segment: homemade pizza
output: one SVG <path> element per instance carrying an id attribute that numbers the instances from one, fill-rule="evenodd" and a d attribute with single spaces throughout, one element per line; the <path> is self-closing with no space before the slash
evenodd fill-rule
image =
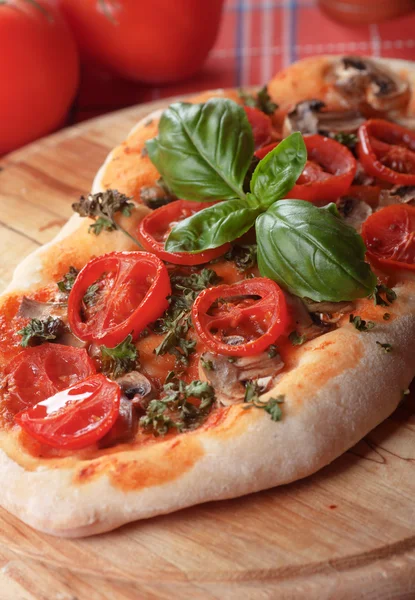
<path id="1" fill-rule="evenodd" d="M 347 450 L 390 414 L 404 398 L 415 372 L 415 67 L 410 63 L 335 56 L 306 59 L 277 74 L 263 89 L 253 95 L 236 90 L 208 92 L 184 102 L 176 102 L 140 121 L 123 143 L 111 152 L 95 179 L 91 193 L 73 201 L 74 215 L 55 239 L 26 258 L 16 270 L 12 282 L 0 300 L 0 504 L 29 525 L 55 535 L 82 536 L 106 531 L 131 521 L 166 513 L 203 502 L 235 497 L 290 482 L 312 474 Z"/>

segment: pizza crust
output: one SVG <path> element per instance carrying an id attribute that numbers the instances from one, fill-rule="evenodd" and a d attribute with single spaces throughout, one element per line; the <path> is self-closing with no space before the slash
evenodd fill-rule
<path id="1" fill-rule="evenodd" d="M 362 333 L 348 325 L 307 343 L 299 349 L 296 364 L 263 399 L 282 394 L 285 398 L 282 421 L 274 422 L 263 410 L 236 405 L 226 409 L 225 416 L 215 425 L 146 445 L 127 444 L 87 457 L 77 454 L 66 459 L 42 459 L 30 455 L 20 443 L 18 430 L 0 432 L 0 478 L 5 484 L 0 486 L 0 504 L 31 526 L 51 534 L 69 537 L 78 537 L 107 531 L 128 522 L 166 513 L 203 502 L 231 498 L 294 481 L 313 473 L 329 463 L 356 443 L 396 408 L 415 371 L 413 340 L 415 336 L 415 282 L 407 281 L 396 289 L 398 301 L 389 309 L 393 316 L 389 322 L 378 322 L 374 330 Z M 54 280 L 58 255 L 60 270 L 69 266 L 76 244 L 76 256 L 86 262 L 92 254 L 116 249 L 135 249 L 119 232 L 103 233 L 97 238 L 87 233 L 88 223 L 75 215 L 54 240 L 25 259 L 16 270 L 8 293 Z M 93 186 L 93 192 L 105 190 L 104 180 L 117 149 L 113 149 L 96 177 Z M 132 228 L 149 209 L 138 207 L 124 225 Z M 126 141 L 139 134 L 149 117 L 136 126 Z M 385 353 L 375 342 L 387 342 L 393 346 L 393 352 Z M 156 121 L 159 112 L 151 116 Z"/>

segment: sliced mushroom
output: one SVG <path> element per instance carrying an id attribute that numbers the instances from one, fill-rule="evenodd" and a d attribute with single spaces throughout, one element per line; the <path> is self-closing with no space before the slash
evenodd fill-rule
<path id="1" fill-rule="evenodd" d="M 324 322 L 319 318 L 315 318 L 314 314 L 310 314 L 304 301 L 298 297 L 297 297 L 287 293 L 285 295 L 291 312 L 294 316 L 295 330 L 299 337 L 304 337 L 307 342 L 318 337 L 333 328 L 331 325 Z"/>
<path id="2" fill-rule="evenodd" d="M 338 302 L 314 302 L 307 299 L 306 298 L 305 302 L 307 309 L 310 313 L 335 313 L 342 312 L 342 313 L 351 311 L 354 307 L 353 303 L 348 301 Z"/>
<path id="3" fill-rule="evenodd" d="M 380 62 L 366 58 L 351 56 L 345 56 L 334 62 L 328 73 L 328 79 L 335 87 L 339 93 L 347 99 L 349 106 L 358 108 L 366 113 L 371 109 L 377 112 L 384 112 L 401 109 L 407 105 L 410 97 L 410 89 L 407 81 L 403 80 L 400 76 Z"/>
<path id="4" fill-rule="evenodd" d="M 67 303 L 42 302 L 23 296 L 18 312 L 18 316 L 25 318 L 45 319 L 50 316 L 62 318 L 66 317 L 67 311 Z"/>
<path id="5" fill-rule="evenodd" d="M 126 374 L 116 380 L 124 394 L 135 407 L 145 410 L 149 402 L 155 395 L 155 391 L 149 379 L 141 373 L 137 371 L 133 371 Z"/>
<path id="6" fill-rule="evenodd" d="M 124 443 L 132 441 L 138 429 L 138 417 L 137 412 L 133 406 L 133 402 L 124 395 L 121 396 L 118 418 L 108 433 L 100 440 L 99 445 L 102 448 L 106 448 L 119 443 Z"/>
<path id="7" fill-rule="evenodd" d="M 389 189 L 382 190 L 380 194 L 379 204 L 379 208 L 387 206 L 393 204 L 403 203 L 415 205 L 415 186 L 394 186 L 393 188 Z"/>
<path id="8" fill-rule="evenodd" d="M 297 104 L 294 110 L 289 113 L 285 118 L 283 126 L 283 135 L 287 136 L 295 131 L 299 131 L 304 134 L 320 134 L 327 135 L 330 133 L 354 133 L 366 119 L 357 110 L 333 111 L 324 111 L 325 105 L 321 100 L 307 100 Z"/>
<path id="9" fill-rule="evenodd" d="M 177 200 L 177 197 L 170 193 L 167 188 L 163 186 L 156 183 L 152 186 L 143 186 L 140 191 L 140 198 L 143 203 L 151 209 L 155 209 Z"/>
<path id="10" fill-rule="evenodd" d="M 337 206 L 340 213 L 344 218 L 345 223 L 355 228 L 360 233 L 364 221 L 372 214 L 373 210 L 367 203 L 357 198 L 350 196 L 342 196 L 337 202 Z"/>
<path id="11" fill-rule="evenodd" d="M 373 185 L 375 182 L 375 178 L 367 174 L 364 169 L 360 162 L 361 161 L 357 161 L 357 166 L 355 176 L 354 175 L 353 185 Z"/>
<path id="12" fill-rule="evenodd" d="M 228 357 L 207 352 L 201 358 L 199 365 L 199 375 L 203 380 L 208 380 L 215 390 L 217 399 L 223 406 L 229 406 L 243 401 L 245 394 L 245 387 L 242 383 L 248 380 L 256 380 L 264 391 L 269 387 L 273 379 L 283 368 L 284 364 L 279 355 L 271 357 L 265 352 L 255 356 L 239 358 L 231 362 Z M 203 366 L 207 364 L 210 364 L 210 370 Z"/>

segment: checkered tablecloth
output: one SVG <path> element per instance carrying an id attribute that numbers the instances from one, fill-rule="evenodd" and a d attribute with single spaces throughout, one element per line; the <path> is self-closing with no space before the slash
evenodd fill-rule
<path id="1" fill-rule="evenodd" d="M 260 85 L 270 79 L 275 72 L 297 60 L 312 55 L 335 53 L 361 54 L 415 60 L 415 13 L 382 23 L 354 27 L 346 26 L 331 20 L 321 12 L 313 0 L 226 0 L 219 34 L 215 45 L 202 71 L 186 82 L 159 87 L 151 87 L 116 79 L 104 73 L 88 70 L 84 72 L 79 98 L 73 114 L 73 120 L 78 121 L 123 107 L 164 97 L 219 87 L 234 87 Z"/>

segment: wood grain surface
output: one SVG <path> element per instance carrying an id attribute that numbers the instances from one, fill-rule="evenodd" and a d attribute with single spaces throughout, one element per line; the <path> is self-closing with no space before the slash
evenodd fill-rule
<path id="1" fill-rule="evenodd" d="M 123 527 L 115 532 L 80 540 L 59 539 L 34 531 L 6 512 L 0 510 L 0 600 L 60 600 L 207 599 L 254 599 L 263 598 L 325 600 L 398 600 L 415 599 L 415 399 L 407 399 L 393 415 L 351 450 L 314 476 L 290 485 L 238 499 L 207 504 Z M 58 133 L 4 158 L 0 163 L 0 289 L 5 287 L 16 264 L 28 253 L 54 236 L 71 213 L 71 203 L 90 189 L 93 177 L 109 150 L 123 139 L 135 122 L 161 104 L 151 104 L 124 110 Z"/>

